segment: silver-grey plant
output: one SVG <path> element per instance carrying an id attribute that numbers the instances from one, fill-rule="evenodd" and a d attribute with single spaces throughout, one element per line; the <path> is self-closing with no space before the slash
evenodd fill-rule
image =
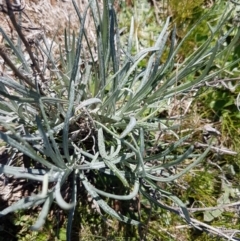
<path id="1" fill-rule="evenodd" d="M 95 0 L 90 1 L 82 16 L 76 3 L 72 0 L 81 26 L 77 36 L 68 29 L 65 33 L 65 47 L 61 49 L 58 57 L 51 52 L 52 46 L 47 43 L 45 36 L 41 36 L 41 41 L 35 43 L 39 52 L 39 56 L 44 56 L 47 62 L 36 61 L 35 57 L 19 26 L 13 13 L 17 10 L 8 2 L 6 13 L 10 18 L 18 34 L 18 45 L 14 43 L 0 27 L 5 45 L 0 47 L 0 55 L 7 65 L 13 71 L 14 77 L 3 72 L 0 77 L 0 123 L 6 131 L 0 131 L 0 137 L 11 152 L 19 152 L 31 158 L 33 164 L 28 167 L 21 166 L 18 161 L 9 160 L 7 164 L 0 164 L 0 174 L 42 182 L 42 193 L 23 198 L 0 212 L 0 217 L 17 210 L 42 205 L 42 209 L 36 222 L 31 228 L 38 231 L 43 225 L 54 200 L 61 208 L 69 211 L 67 239 L 70 240 L 71 227 L 77 200 L 77 188 L 80 182 L 102 210 L 118 220 L 135 225 L 141 225 L 141 221 L 120 214 L 110 207 L 103 197 L 119 200 L 132 200 L 139 194 L 153 204 L 178 214 L 189 224 L 199 228 L 199 222 L 191 218 L 184 203 L 176 196 L 160 187 L 157 182 L 167 183 L 176 180 L 202 161 L 211 149 L 211 144 L 201 153 L 195 150 L 194 144 L 183 145 L 192 133 L 182 136 L 177 131 L 178 127 L 172 122 L 155 117 L 158 111 L 167 109 L 173 98 L 181 98 L 184 94 L 195 91 L 197 87 L 212 80 L 225 69 L 210 69 L 230 50 L 225 40 L 235 30 L 234 25 L 229 31 L 224 30 L 226 23 L 231 18 L 233 9 L 230 5 L 226 5 L 226 10 L 214 27 L 209 24 L 209 37 L 203 44 L 181 63 L 175 63 L 175 58 L 181 45 L 197 25 L 207 18 L 207 14 L 201 18 L 177 46 L 175 46 L 176 31 L 174 27 L 170 37 L 170 18 L 167 18 L 155 45 L 132 55 L 134 27 L 132 23 L 126 48 L 121 46 L 119 30 L 112 1 L 104 0 L 103 13 Z M 98 189 L 96 183 L 92 183 L 87 179 L 89 170 L 97 175 L 104 175 L 110 179 L 114 176 L 118 178 L 125 190 L 125 195 L 118 195 Z M 147 151 L 149 143 L 157 142 L 154 133 L 160 130 L 174 135 L 176 140 L 169 144 L 163 143 L 163 150 L 154 154 Z M 96 29 L 97 58 L 95 58 L 84 23 L 89 10 Z M 62 197 L 61 188 L 71 175 L 73 180 L 70 204 Z M 191 162 L 179 171 L 171 174 L 166 170 L 183 163 L 187 158 Z M 157 200 L 159 195 L 174 202 L 178 208 L 174 208 Z M 46 83 L 47 64 L 51 65 L 51 86 Z M 181 155 L 171 155 L 180 146 L 185 149 Z M 14 55 L 7 56 L 5 46 L 10 48 Z M 141 60 L 147 60 L 147 64 L 144 68 L 140 67 Z M 237 63 L 228 63 L 223 67 L 227 69 Z M 239 39 L 239 30 L 232 40 Z M 41 164 L 41 168 L 35 168 L 36 163 Z M 85 60 L 87 49 L 89 61 Z M 20 62 L 20 68 L 13 68 Z M 198 71 L 199 76 L 193 75 Z M 192 80 L 185 80 L 191 76 Z M 81 67 L 84 60 L 84 69 Z M 170 39 L 170 44 L 166 43 Z"/>

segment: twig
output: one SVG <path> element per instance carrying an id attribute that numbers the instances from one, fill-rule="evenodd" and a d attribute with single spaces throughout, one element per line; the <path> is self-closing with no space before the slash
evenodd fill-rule
<path id="1" fill-rule="evenodd" d="M 195 228 L 202 230 L 204 229 L 208 232 L 216 235 L 220 235 L 223 237 L 228 239 L 228 241 L 236 241 L 237 239 L 233 237 L 228 235 L 223 232 L 218 228 L 213 227 L 193 218 L 190 218 L 190 224 Z M 188 211 L 206 211 L 224 208 L 232 206 L 235 206 L 240 205 L 240 201 L 237 202 L 223 205 L 215 207 L 203 208 L 187 208 Z M 181 209 L 182 208 L 167 206 L 169 205 L 164 204 L 158 200 L 158 201 L 161 205 L 166 207 L 168 209 L 181 216 L 182 216 Z M 227 229 L 226 231 L 228 231 Z"/>
<path id="2" fill-rule="evenodd" d="M 216 235 L 220 235 L 225 238 L 227 238 L 228 241 L 236 241 L 237 239 L 226 234 L 219 229 L 206 224 L 206 223 L 201 222 L 195 219 L 191 219 L 191 221 L 194 226 L 199 225 L 199 226 L 204 228 L 205 229 L 209 232 Z"/>
<path id="3" fill-rule="evenodd" d="M 21 3 L 19 4 L 20 3 L 15 4 L 17 3 L 11 3 L 11 9 L 16 12 L 21 12 L 25 7 L 25 3 L 23 7 L 22 8 Z M 4 8 L 7 7 L 3 5 L 5 5 L 2 0 L 2 3 L 0 5 L 0 11 L 4 13 L 8 13 L 8 10 Z M 10 0 L 5 0 L 5 2 L 7 2 Z"/>
<path id="4" fill-rule="evenodd" d="M 220 209 L 226 209 L 226 208 L 240 205 L 240 201 L 232 203 L 231 203 L 218 206 L 214 207 L 198 208 L 187 208 L 187 210 L 191 212 L 204 211 L 212 211 Z"/>
<path id="5" fill-rule="evenodd" d="M 212 146 L 211 149 L 216 151 L 219 152 L 226 154 L 233 155 L 237 155 L 237 152 L 229 150 L 230 149 L 225 148 L 221 148 Z M 199 142 L 196 142 L 195 145 L 197 147 L 207 147 L 210 145 L 208 144 L 203 144 Z"/>
<path id="6" fill-rule="evenodd" d="M 236 81 L 240 80 L 240 78 L 238 77 L 234 78 L 224 79 L 215 79 L 211 81 L 207 82 L 203 82 L 199 84 L 196 86 L 194 86 L 198 88 L 200 87 L 207 86 L 211 87 L 215 87 L 219 84 L 225 82 Z"/>
<path id="7" fill-rule="evenodd" d="M 24 76 L 16 67 L 8 57 L 5 52 L 4 48 L 1 45 L 0 48 L 0 55 L 6 63 L 12 70 L 16 76 L 20 78 L 22 80 L 26 82 L 27 84 L 35 89 L 36 89 L 35 83 L 34 85 L 31 81 L 31 80 Z"/>
<path id="8" fill-rule="evenodd" d="M 7 0 L 6 3 L 7 3 L 7 7 L 8 11 L 7 13 L 12 23 L 14 28 L 17 32 L 19 36 L 24 44 L 32 62 L 33 66 L 36 70 L 42 81 L 43 82 L 45 82 L 44 76 L 42 74 L 41 70 L 40 70 L 38 65 L 35 59 L 30 46 L 28 42 L 24 36 L 19 25 L 17 23 L 15 17 L 14 12 L 12 8 L 9 0 Z"/>
<path id="9" fill-rule="evenodd" d="M 160 11 L 157 5 L 156 0 L 152 0 L 152 3 L 154 7 L 154 11 L 157 22 L 160 26 L 161 22 L 158 15 L 160 12 Z"/>

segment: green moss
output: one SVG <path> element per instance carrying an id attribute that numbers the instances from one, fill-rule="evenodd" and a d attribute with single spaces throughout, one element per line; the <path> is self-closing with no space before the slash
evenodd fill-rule
<path id="1" fill-rule="evenodd" d="M 207 170 L 199 171 L 195 170 L 197 171 L 193 171 L 185 177 L 187 181 L 188 186 L 187 190 L 183 194 L 184 199 L 189 202 L 190 206 L 194 203 L 198 206 L 199 202 L 201 207 L 201 205 L 210 206 L 215 206 L 216 204 L 216 198 L 215 200 L 214 196 L 216 193 L 217 180 L 216 179 L 216 173 L 212 173 Z"/>

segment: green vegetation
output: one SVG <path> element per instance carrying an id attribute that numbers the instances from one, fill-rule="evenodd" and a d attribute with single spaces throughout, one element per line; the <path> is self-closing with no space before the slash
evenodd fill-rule
<path id="1" fill-rule="evenodd" d="M 204 1 L 168 1 L 167 7 L 161 4 L 151 7 L 151 1 L 133 2 L 133 9 L 125 5 L 116 15 L 111 0 L 103 0 L 103 11 L 96 1 L 89 1 L 84 12 L 80 13 L 77 4 L 73 1 L 80 25 L 79 32 L 72 31 L 70 23 L 64 34 L 64 45 L 60 45 L 57 52 L 52 51 L 54 42 L 48 43 L 43 33 L 34 46 L 30 46 L 17 22 L 14 6 L 8 3 L 4 11 L 9 17 L 18 37 L 16 42 L 0 27 L 4 41 L 0 48 L 0 55 L 6 66 L 0 78 L 0 138 L 8 160 L 0 163 L 1 181 L 28 187 L 28 195 L 23 193 L 18 201 L 10 204 L 0 198 L 0 218 L 9 222 L 12 226 L 0 223 L 1 237 L 14 240 L 11 234 L 15 230 L 17 240 L 137 240 L 211 240 L 219 239 L 236 240 L 239 221 L 238 199 L 240 195 L 239 182 L 239 106 L 237 85 L 239 58 L 238 40 L 240 33 L 235 21 L 238 17 L 235 4 L 219 1 L 208 7 Z M 85 20 L 91 17 L 95 29 L 93 34 L 85 29 Z"/>

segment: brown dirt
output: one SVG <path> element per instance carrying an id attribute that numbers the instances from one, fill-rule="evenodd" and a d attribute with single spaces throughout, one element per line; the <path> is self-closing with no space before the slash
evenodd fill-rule
<path id="1" fill-rule="evenodd" d="M 79 28 L 79 22 L 75 10 L 71 1 L 41 0 L 31 0 L 33 1 L 27 0 L 21 2 L 19 6 L 20 9 L 23 9 L 23 23 L 22 25 L 30 31 L 34 29 L 39 29 L 45 32 L 46 35 L 53 35 L 57 31 L 62 33 L 70 21 L 71 25 L 71 28 L 75 30 Z M 8 32 L 12 32 L 12 28 L 9 22 L 8 16 L 1 11 L 0 16 L 1 27 Z M 82 13 L 86 7 L 88 2 L 87 0 L 76 0 L 80 11 Z M 94 25 L 90 23 L 91 20 L 88 16 L 86 23 L 87 28 Z M 3 9 L 6 9 L 6 5 L 5 0 L 0 0 L 0 6 L 3 6 Z"/>
<path id="2" fill-rule="evenodd" d="M 64 1 L 58 0 L 20 0 L 20 3 L 16 9 L 15 13 L 16 18 L 17 20 L 19 16 L 19 12 L 17 9 L 23 9 L 21 16 L 22 18 L 21 24 L 23 33 L 28 41 L 34 42 L 35 40 L 40 38 L 45 35 L 50 44 L 54 39 L 54 43 L 58 45 L 64 42 L 64 30 L 70 26 L 71 31 L 75 31 L 77 32 L 80 26 L 79 20 L 71 0 Z M 6 13 L 6 0 L 0 0 L 0 21 L 0 26 L 3 30 L 12 40 L 16 41 L 17 35 L 13 28 L 9 17 Z M 90 12 L 89 10 L 85 23 L 85 27 L 91 44 L 94 43 L 95 29 Z M 75 0 L 78 6 L 80 13 L 82 14 L 86 8 L 89 1 L 87 0 Z M 3 44 L 3 37 L 0 33 L 0 44 Z M 99 1 L 101 7 L 102 5 L 102 1 Z M 15 2 L 19 2 L 19 0 L 14 0 Z"/>

